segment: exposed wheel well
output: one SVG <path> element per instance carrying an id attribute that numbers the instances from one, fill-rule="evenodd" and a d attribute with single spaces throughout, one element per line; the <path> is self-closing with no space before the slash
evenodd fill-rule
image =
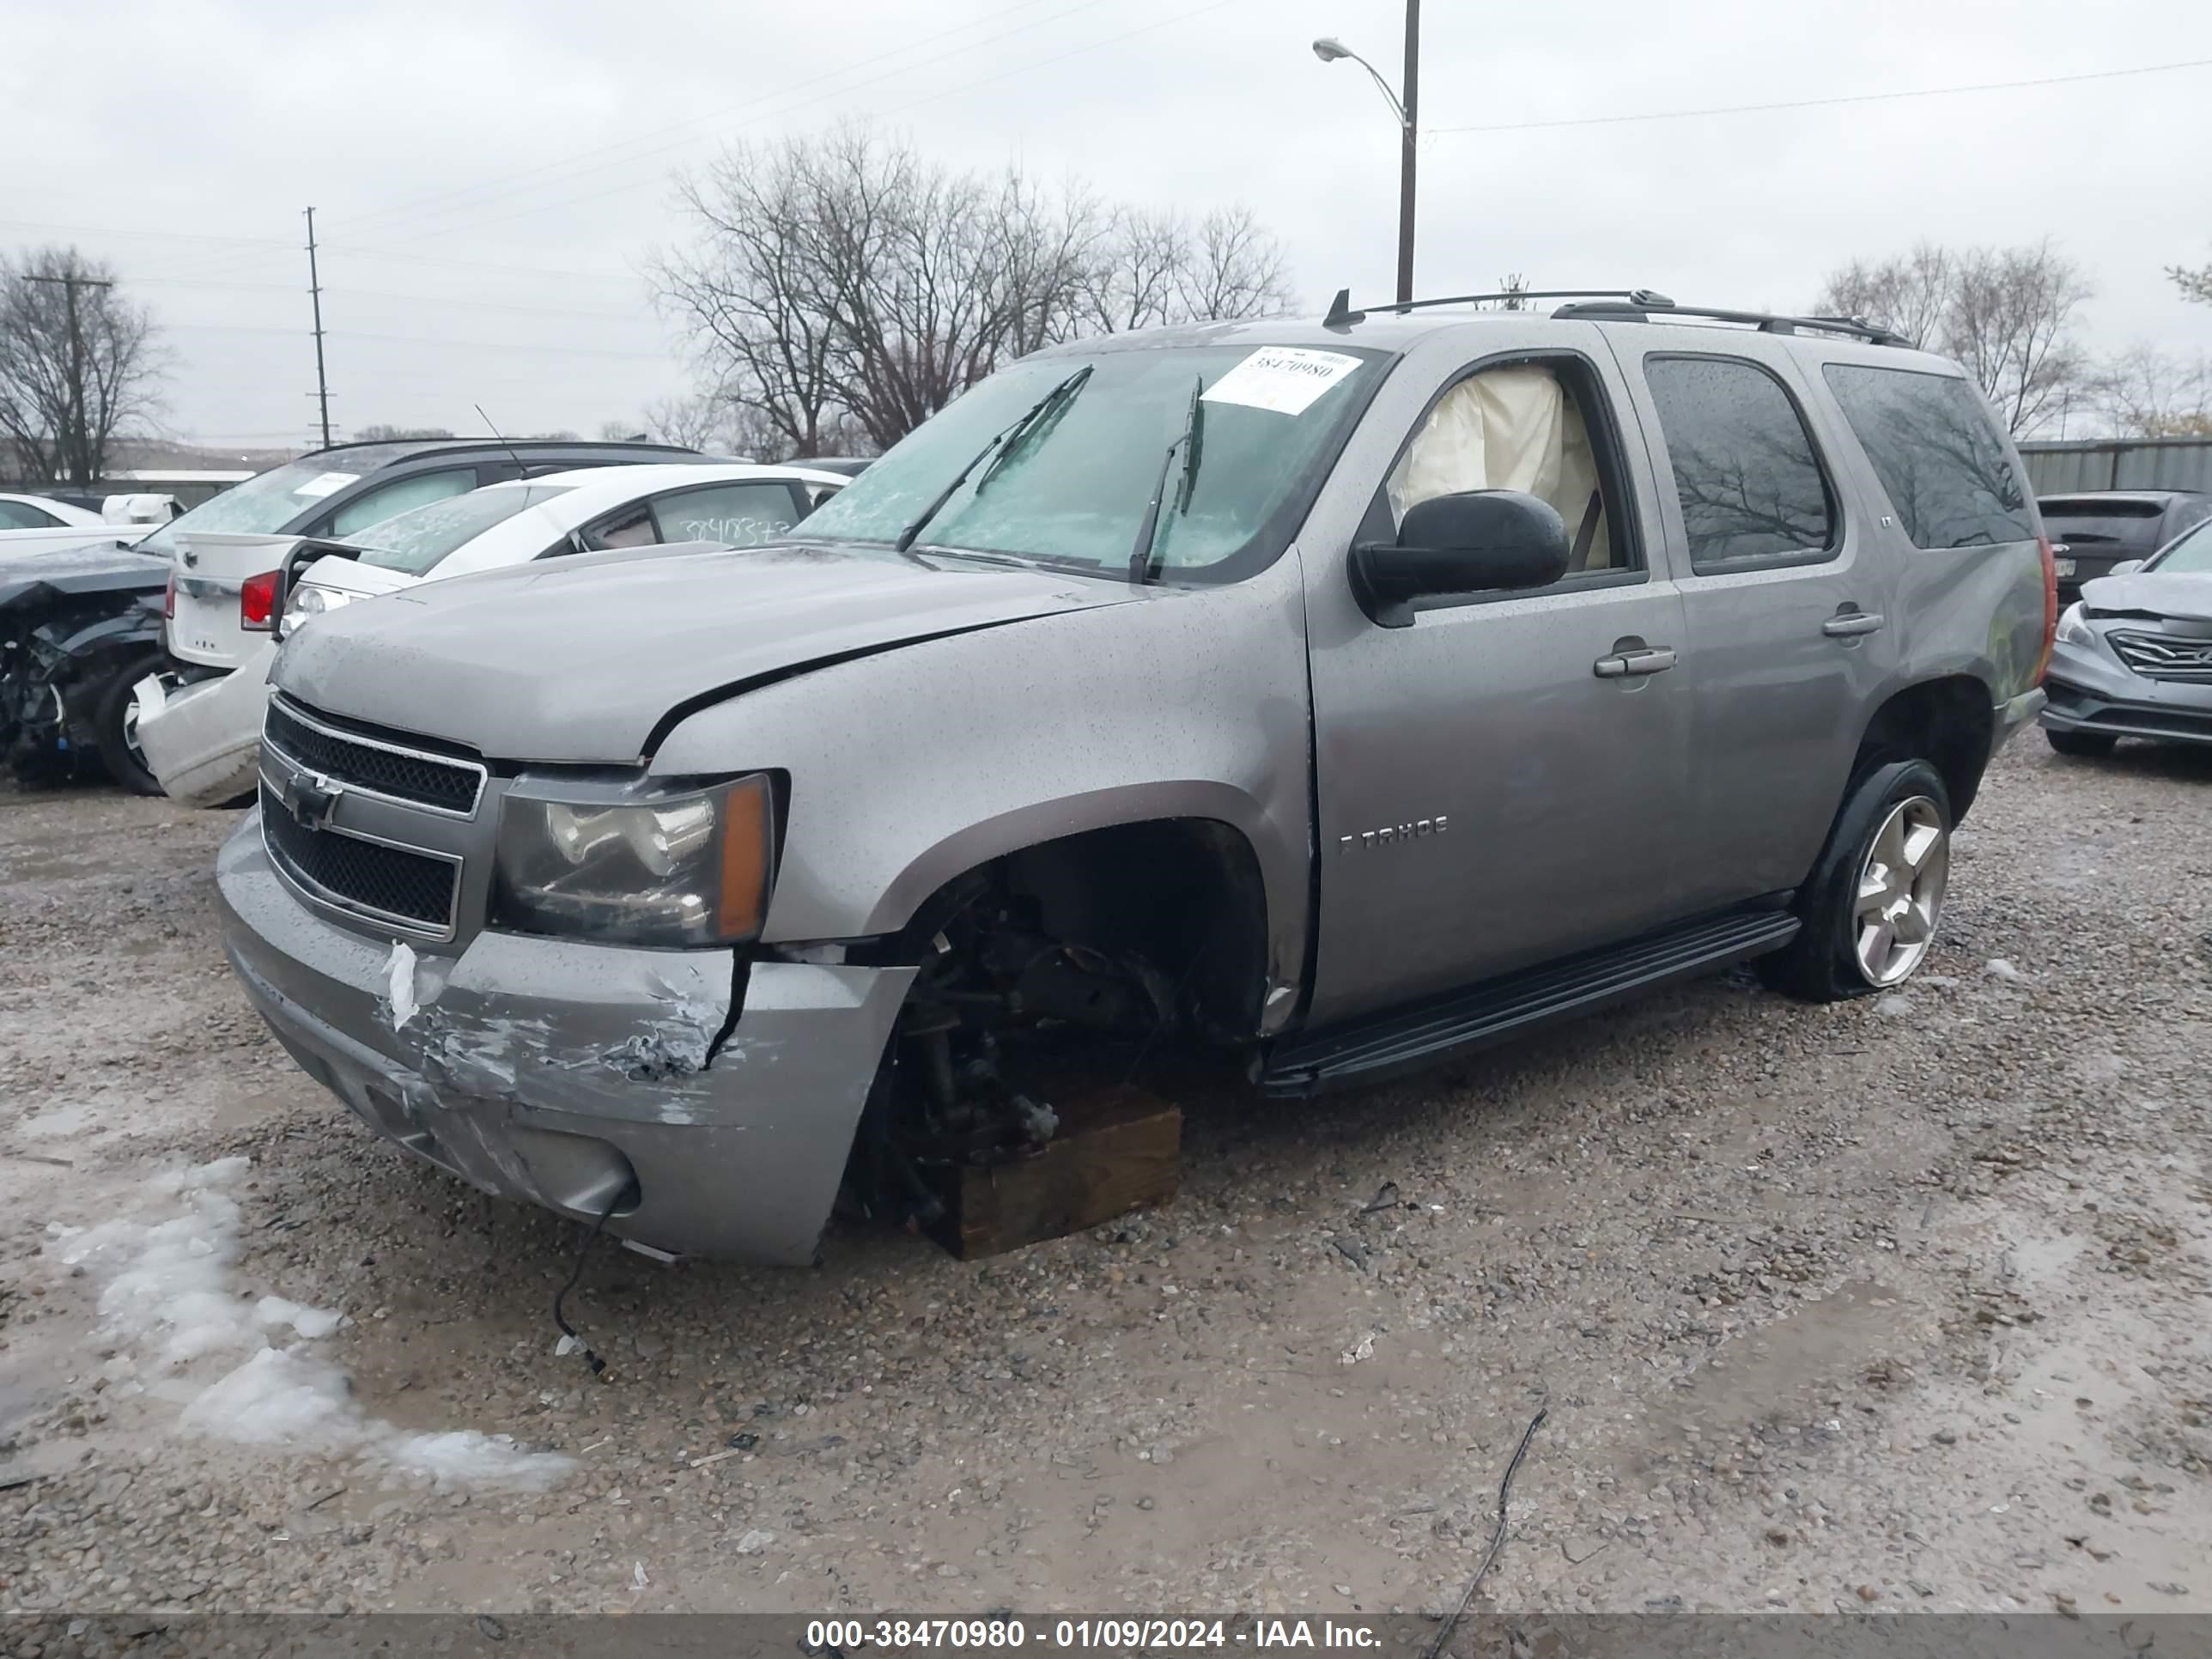
<path id="1" fill-rule="evenodd" d="M 1223 1041 L 1250 1037 L 1257 1032 L 1266 976 L 1267 927 L 1265 889 L 1258 859 L 1247 838 L 1233 826 L 1211 819 L 1149 820 L 1078 833 L 1007 854 L 946 884 L 921 905 L 891 949 L 911 960 L 949 920 L 988 892 L 1033 906 L 1036 927 L 1055 939 L 1115 957 L 1143 959 L 1176 988 L 1178 1005 L 1201 1034 Z"/>
<path id="2" fill-rule="evenodd" d="M 1905 689 L 1887 700 L 1869 722 L 1853 764 L 1851 776 L 1856 781 L 1870 768 L 1893 760 L 1922 757 L 1932 763 L 1944 780 L 1955 822 L 1963 820 L 1976 794 L 1990 753 L 1995 717 L 1988 687 L 1972 676 L 1960 675 L 1924 682 Z"/>

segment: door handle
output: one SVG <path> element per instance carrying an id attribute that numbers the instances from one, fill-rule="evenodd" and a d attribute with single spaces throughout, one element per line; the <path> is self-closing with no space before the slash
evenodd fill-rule
<path id="1" fill-rule="evenodd" d="M 1846 638 L 1867 635 L 1878 632 L 1885 626 L 1885 617 L 1880 614 L 1855 611 L 1840 612 L 1822 623 L 1822 632 L 1830 637 Z"/>
<path id="2" fill-rule="evenodd" d="M 1617 653 L 1597 659 L 1593 665 L 1593 672 L 1598 678 L 1613 678 L 1656 674 L 1672 669 L 1677 663 L 1677 653 L 1671 647 L 1645 647 Z"/>

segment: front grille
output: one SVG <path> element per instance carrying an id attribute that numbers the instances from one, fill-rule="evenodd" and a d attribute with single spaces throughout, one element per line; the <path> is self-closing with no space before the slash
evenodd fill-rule
<path id="1" fill-rule="evenodd" d="M 2197 683 L 2212 683 L 2212 641 L 2197 641 L 2135 632 L 2114 631 L 2107 637 L 2119 658 L 2137 673 L 2158 679 Z"/>
<path id="2" fill-rule="evenodd" d="M 478 763 L 447 758 L 343 732 L 309 720 L 272 698 L 267 708 L 264 741 L 293 763 L 349 787 L 467 817 L 473 814 L 485 781 L 486 769 Z"/>
<path id="3" fill-rule="evenodd" d="M 281 870 L 319 901 L 376 919 L 410 924 L 413 930 L 446 936 L 452 932 L 458 862 L 392 847 L 329 829 L 310 829 L 301 825 L 265 781 L 259 791 L 264 846 Z"/>

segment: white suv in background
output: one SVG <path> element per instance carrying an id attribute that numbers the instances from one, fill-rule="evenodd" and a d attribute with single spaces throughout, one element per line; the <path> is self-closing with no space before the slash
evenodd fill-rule
<path id="1" fill-rule="evenodd" d="M 290 556 L 271 634 L 249 646 L 234 672 L 172 690 L 155 676 L 140 684 L 138 738 L 148 763 L 168 795 L 189 805 L 214 807 L 235 799 L 252 789 L 270 668 L 282 639 L 318 614 L 430 580 L 463 575 L 581 551 L 684 542 L 749 547 L 776 538 L 850 480 L 841 474 L 801 468 L 726 463 L 635 464 L 582 469 L 495 483 L 402 513 L 346 541 L 304 538 Z"/>

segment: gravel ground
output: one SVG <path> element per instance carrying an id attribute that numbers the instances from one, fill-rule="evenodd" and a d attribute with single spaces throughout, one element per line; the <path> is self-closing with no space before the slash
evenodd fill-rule
<path id="1" fill-rule="evenodd" d="M 215 935 L 210 864 L 229 818 L 94 792 L 0 797 L 0 1607 L 57 1610 L 204 1609 L 1417 1612 L 1454 1602 L 1487 1544 L 1499 1475 L 1531 1415 L 1549 1407 L 1514 1487 L 1510 1536 L 1480 1605 L 1512 1610 L 2211 1609 L 2212 1176 L 2204 1161 L 2212 964 L 2212 760 L 2129 746 L 2107 763 L 2062 762 L 2031 735 L 2002 757 L 1958 846 L 1943 942 L 1908 991 L 1832 1009 L 1790 1005 L 1734 976 L 1698 983 L 1423 1081 L 1347 1099 L 1283 1105 L 1205 1077 L 1158 1080 L 1188 1109 L 1184 1194 L 1168 1210 L 976 1266 L 905 1237 L 841 1231 L 813 1272 L 659 1265 L 603 1245 L 568 1306 L 614 1367 L 607 1385 L 555 1349 L 550 1302 L 574 1257 L 573 1227 L 475 1193 L 383 1147 L 294 1069 L 229 981 Z M 70 1267 L 75 1227 L 155 1224 L 202 1201 L 157 1176 L 233 1157 L 235 1242 L 202 1261 L 219 1323 L 270 1293 L 348 1318 L 299 1352 L 351 1377 L 350 1437 L 322 1451 L 237 1444 L 193 1397 L 239 1362 L 234 1350 L 161 1362 L 98 1263 Z M 514 1437 L 481 1470 L 434 1476 L 397 1449 L 449 1430 Z M 532 1449 L 574 1460 L 556 1484 L 528 1489 Z"/>

